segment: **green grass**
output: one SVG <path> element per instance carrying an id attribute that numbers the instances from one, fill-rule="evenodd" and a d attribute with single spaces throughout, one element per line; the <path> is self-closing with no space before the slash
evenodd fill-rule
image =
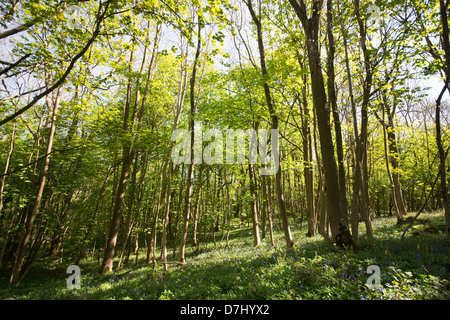
<path id="1" fill-rule="evenodd" d="M 373 220 L 376 239 L 370 244 L 364 236 L 364 225 L 360 224 L 360 252 L 340 251 L 326 244 L 320 235 L 313 238 L 305 238 L 306 225 L 300 228 L 291 227 L 295 245 L 293 249 L 286 249 L 281 232 L 276 232 L 275 247 L 270 246 L 266 238 L 260 247 L 252 247 L 251 227 L 240 228 L 238 224 L 233 225 L 230 237 L 230 248 L 226 248 L 220 231 L 216 233 L 216 247 L 211 241 L 205 251 L 195 252 L 189 247 L 187 251 L 187 261 L 190 265 L 170 265 L 165 275 L 160 264 L 155 271 L 152 266 L 139 268 L 123 276 L 114 273 L 107 275 L 99 275 L 97 262 L 85 261 L 81 263 L 81 289 L 69 290 L 66 285 L 67 276 L 66 269 L 70 261 L 57 262 L 43 261 L 35 264 L 19 287 L 8 289 L 7 282 L 8 274 L 0 274 L 0 299 L 150 299 L 154 300 L 177 299 L 359 299 L 449 299 L 450 257 L 450 237 L 443 232 L 443 214 L 435 212 L 421 215 L 414 228 L 410 230 L 401 242 L 400 237 L 406 225 L 397 225 L 394 218 L 384 217 Z M 369 276 L 366 272 L 368 265 L 379 265 L 381 273 L 381 287 L 376 290 L 370 289 L 365 285 Z M 124 265 L 121 273 L 131 269 L 134 265 Z M 142 252 L 142 261 L 146 255 Z"/>

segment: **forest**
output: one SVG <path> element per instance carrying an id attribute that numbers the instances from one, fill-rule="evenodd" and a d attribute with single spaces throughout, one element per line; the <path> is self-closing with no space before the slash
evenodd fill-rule
<path id="1" fill-rule="evenodd" d="M 4 0 L 0 4 L 0 299 L 129 300 L 336 300 L 425 299 L 446 300 L 450 298 L 450 157 L 450 81 L 449 0 L 163 0 L 56 0 Z"/>

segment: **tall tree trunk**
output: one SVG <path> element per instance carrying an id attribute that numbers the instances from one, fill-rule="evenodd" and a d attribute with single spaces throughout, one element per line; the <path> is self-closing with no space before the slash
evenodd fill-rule
<path id="1" fill-rule="evenodd" d="M 176 251 L 178 243 L 177 244 L 178 236 L 178 231 L 179 222 L 181 214 L 183 211 L 182 207 L 183 199 L 183 189 L 185 184 L 184 175 L 184 164 L 182 164 L 181 175 L 182 176 L 179 183 L 178 198 L 178 203 L 176 209 L 174 210 L 176 213 L 176 217 L 171 218 L 175 220 L 173 228 L 175 229 L 173 233 L 172 234 L 174 240 L 173 247 L 173 254 L 172 254 L 175 259 L 176 255 Z"/>
<path id="2" fill-rule="evenodd" d="M 230 248 L 229 243 L 229 237 L 231 222 L 232 217 L 231 216 L 231 210 L 230 191 L 230 184 L 227 184 L 226 186 L 227 204 L 227 209 L 226 213 L 227 217 L 227 223 L 226 242 L 226 248 Z M 224 169 L 224 175 L 226 178 L 226 166 Z"/>
<path id="3" fill-rule="evenodd" d="M 187 180 L 187 186 L 185 202 L 183 229 L 182 232 L 179 250 L 179 254 L 178 258 L 180 263 L 185 263 L 185 248 L 187 237 L 188 226 L 189 222 L 192 193 L 192 184 L 194 176 L 194 145 L 195 147 L 194 139 L 195 135 L 194 130 L 194 125 L 196 109 L 195 92 L 197 66 L 200 54 L 201 48 L 201 24 L 199 18 L 198 29 L 198 36 L 197 48 L 193 64 L 193 70 L 192 75 L 190 79 L 190 112 L 189 127 L 191 139 L 190 142 L 190 160 L 189 169 Z"/>
<path id="4" fill-rule="evenodd" d="M 250 203 L 251 211 L 252 222 L 253 232 L 253 242 L 254 246 L 259 246 L 260 244 L 259 226 L 258 223 L 258 214 L 256 205 L 257 199 L 255 188 L 255 184 L 254 177 L 253 168 L 252 164 L 248 163 L 249 178 L 250 188 L 250 192 L 252 199 Z"/>
<path id="5" fill-rule="evenodd" d="M 306 83 L 303 88 L 302 101 L 299 106 L 302 119 L 303 161 L 305 187 L 308 230 L 306 236 L 311 237 L 315 236 L 317 221 L 314 206 L 314 178 L 313 159 L 312 138 L 310 126 L 310 119 L 311 117 L 309 113 L 306 92 Z M 304 77 L 304 81 L 306 81 L 306 74 Z"/>
<path id="6" fill-rule="evenodd" d="M 268 216 L 268 208 L 266 194 L 266 185 L 265 178 L 263 175 L 261 182 L 262 195 L 260 199 L 262 203 L 261 216 L 261 239 L 265 239 L 266 237 L 266 227 Z"/>
<path id="7" fill-rule="evenodd" d="M 40 206 L 45 185 L 50 163 L 50 156 L 52 149 L 56 127 L 56 118 L 59 106 L 61 95 L 61 88 L 58 88 L 54 102 L 49 94 L 46 98 L 48 106 L 53 105 L 53 108 L 51 120 L 51 124 L 46 153 L 44 160 L 44 165 L 36 197 L 33 208 L 29 213 L 26 219 L 25 228 L 20 238 L 15 261 L 12 270 L 9 285 L 13 284 L 18 285 L 24 274 L 21 275 L 24 264 L 25 252 L 30 242 L 35 220 Z"/>
<path id="8" fill-rule="evenodd" d="M 368 174 L 367 159 L 368 115 L 368 111 L 371 93 L 371 89 L 373 80 L 373 72 L 374 72 L 369 50 L 367 49 L 366 40 L 366 28 L 360 15 L 359 6 L 359 0 L 354 0 L 356 17 L 359 27 L 360 37 L 360 41 L 364 57 L 365 77 L 363 85 L 363 96 L 361 110 L 361 128 L 359 138 L 359 144 L 357 141 L 356 150 L 356 165 L 357 171 L 361 170 L 361 172 L 357 172 L 358 177 L 355 178 L 359 181 L 359 190 L 361 195 L 361 199 L 360 203 L 361 207 L 361 214 L 366 226 L 366 234 L 369 240 L 373 238 L 373 231 L 369 214 Z M 354 122 L 356 125 L 356 118 L 354 118 Z"/>
<path id="9" fill-rule="evenodd" d="M 91 234 L 99 208 L 101 202 L 107 185 L 107 183 L 113 171 L 113 167 L 110 167 L 102 184 L 94 209 L 92 217 L 90 220 L 90 223 L 86 231 L 85 231 L 83 240 L 81 242 L 81 246 L 78 253 L 75 263 L 77 265 L 79 264 L 85 253 L 85 248 L 88 242 L 88 238 Z"/>
<path id="10" fill-rule="evenodd" d="M 173 169 L 173 165 L 171 162 L 169 165 L 168 181 L 166 207 L 165 216 L 163 220 L 163 229 L 161 237 L 161 261 L 166 262 L 167 262 L 167 229 L 169 218 L 172 193 L 172 181 Z M 164 271 L 168 270 L 167 269 L 167 264 L 164 264 Z"/>
<path id="11" fill-rule="evenodd" d="M 319 217 L 318 226 L 318 232 L 327 242 L 332 243 L 332 241 L 329 237 L 328 228 L 329 223 L 327 211 L 326 198 L 326 190 L 324 186 L 324 177 L 323 170 L 319 168 L 319 175 L 318 196 L 316 209 L 318 213 L 314 214 Z"/>
<path id="12" fill-rule="evenodd" d="M 407 215 L 406 207 L 404 203 L 404 199 L 402 194 L 399 173 L 398 151 L 396 144 L 396 137 L 394 129 L 394 122 L 395 106 L 394 106 L 392 112 L 389 106 L 386 97 L 382 91 L 381 95 L 381 99 L 383 103 L 382 118 L 380 119 L 376 112 L 375 114 L 383 129 L 385 156 L 386 167 L 391 187 L 391 197 L 395 210 L 395 214 L 398 222 L 402 221 L 404 216 Z M 385 119 L 387 114 L 387 120 Z"/>
<path id="13" fill-rule="evenodd" d="M 200 205 L 200 201 L 202 193 L 202 186 L 200 181 L 198 188 L 196 192 L 196 196 L 195 209 L 193 219 L 192 244 L 193 248 L 198 246 L 198 241 L 197 237 L 198 229 L 199 213 Z M 200 170 L 199 175 L 201 180 L 201 173 L 203 166 L 200 166 Z"/>
<path id="14" fill-rule="evenodd" d="M 266 199 L 267 203 L 267 214 L 269 225 L 269 233 L 271 246 L 274 247 L 275 245 L 273 230 L 273 214 L 272 216 L 273 208 L 271 198 L 271 194 L 270 187 L 271 183 L 270 182 L 270 177 L 264 176 L 262 178 L 264 199 Z"/>
<path id="15" fill-rule="evenodd" d="M 345 58 L 345 63 L 348 87 L 351 109 L 356 148 L 360 144 L 359 139 L 358 126 L 357 122 L 356 109 L 356 104 L 353 93 L 353 89 L 352 76 L 349 61 L 347 38 L 346 32 L 342 18 L 342 14 L 340 11 L 340 1 L 338 1 L 338 11 L 341 30 L 343 37 L 344 48 Z M 359 197 L 360 187 L 360 182 L 362 179 L 361 174 L 361 164 L 358 160 L 360 156 L 354 155 L 353 158 L 354 175 L 353 190 L 351 212 L 351 222 L 352 234 L 356 241 L 358 241 L 359 235 L 358 231 L 359 227 L 360 195 Z M 358 153 L 355 149 L 354 154 Z"/>
<path id="16" fill-rule="evenodd" d="M 132 142 L 123 140 L 122 145 L 122 163 L 121 172 L 115 197 L 114 207 L 109 226 L 109 230 L 106 247 L 104 253 L 104 257 L 99 272 L 102 273 L 108 273 L 112 272 L 114 255 L 118 236 L 122 212 L 125 202 L 125 196 L 130 170 L 133 160 Z M 123 125 L 122 130 L 125 137 L 132 127 L 133 127 L 135 119 L 129 119 L 131 99 L 132 83 L 130 78 L 127 88 L 126 100 L 124 106 Z M 132 69 L 134 58 L 134 48 L 131 49 L 129 69 Z"/>
<path id="17" fill-rule="evenodd" d="M 446 87 L 450 95 L 450 47 L 449 32 L 448 17 L 449 1 L 440 0 L 440 13 L 442 25 L 442 30 L 441 39 L 445 57 L 445 71 L 446 77 L 444 89 L 442 91 L 436 102 L 436 140 L 438 148 L 441 169 L 440 172 L 440 189 L 444 210 L 447 232 L 450 233 L 450 206 L 448 198 L 448 188 L 446 178 L 445 158 L 446 158 L 442 142 L 440 117 L 441 109 L 441 100 Z"/>
<path id="18" fill-rule="evenodd" d="M 4 188 L 9 167 L 11 157 L 14 147 L 15 136 L 16 130 L 16 123 L 14 120 L 12 127 L 10 143 L 9 150 L 7 154 L 5 164 L 3 176 L 2 175 L 0 186 L 0 218 L 3 207 L 3 196 Z M 1 264 L 1 256 L 0 258 L 0 266 Z"/>
<path id="19" fill-rule="evenodd" d="M 167 236 L 168 228 L 170 220 L 171 192 L 172 177 L 173 171 L 173 164 L 171 163 L 169 168 L 168 187 L 168 192 L 166 206 L 165 216 L 163 220 L 163 227 L 161 239 L 161 259 L 163 262 L 167 262 Z M 180 75 L 178 89 L 174 122 L 172 132 L 174 132 L 178 127 L 182 109 L 184 102 L 186 90 L 187 72 L 187 54 L 186 57 L 186 61 L 184 67 L 182 62 L 180 68 Z M 171 153 L 174 144 L 172 143 L 169 148 L 168 155 Z M 164 270 L 166 270 L 166 264 L 164 264 Z"/>
<path id="20" fill-rule="evenodd" d="M 334 65 L 335 49 L 335 45 L 333 33 L 333 29 L 332 0 L 327 0 L 327 22 L 328 54 L 328 59 L 327 82 L 329 101 L 330 101 L 333 117 L 336 141 L 337 157 L 338 164 L 339 186 L 341 194 L 341 207 L 345 214 L 347 214 L 348 210 L 346 187 L 346 179 L 344 161 L 343 142 L 341 128 L 341 124 L 337 105 L 337 101 L 335 85 L 335 70 Z"/>
<path id="21" fill-rule="evenodd" d="M 279 213 L 281 217 L 285 240 L 287 247 L 290 248 L 294 246 L 294 242 L 291 233 L 283 194 L 282 181 L 282 173 L 281 164 L 279 164 L 276 174 L 276 190 Z M 263 39 L 261 19 L 261 6 L 259 2 L 259 19 L 253 8 L 252 1 L 248 0 L 246 3 L 257 29 L 258 46 L 260 55 L 261 72 L 264 80 L 268 74 L 266 66 L 265 52 L 264 48 Z M 266 102 L 271 116 L 272 126 L 272 130 L 278 130 L 278 117 L 273 103 L 268 81 L 263 81 L 263 85 Z M 271 147 L 276 149 L 276 145 Z M 277 152 L 277 158 L 279 155 Z"/>
<path id="22" fill-rule="evenodd" d="M 140 101 L 140 84 L 141 76 L 137 80 L 135 94 L 135 99 L 131 125 L 133 130 L 137 117 L 137 134 L 135 138 L 135 143 L 138 144 L 140 140 L 139 132 L 141 128 L 145 111 L 146 102 L 150 93 L 150 85 L 152 81 L 157 58 L 157 52 L 159 44 L 159 38 L 161 30 L 161 26 L 159 23 L 156 27 L 154 39 L 154 43 L 147 74 L 146 83 L 142 101 Z M 136 188 L 141 189 L 141 185 L 136 186 L 136 181 L 137 171 L 139 167 L 139 153 L 134 150 L 131 150 L 132 156 L 134 156 L 134 167 L 132 177 L 132 182 L 133 182 L 130 196 L 127 217 L 125 225 L 125 231 L 123 235 L 122 249 L 117 268 L 118 271 L 120 268 L 125 250 L 132 233 L 133 228 L 138 218 L 139 212 L 139 208 L 135 209 L 135 213 L 133 216 L 133 205 L 135 201 L 135 196 Z M 143 74 L 147 58 L 147 47 L 144 48 L 142 61 L 139 74 Z M 147 25 L 148 33 L 147 37 L 150 37 L 151 29 L 151 23 L 149 20 Z M 141 179 L 142 181 L 144 173 L 142 173 Z"/>
<path id="23" fill-rule="evenodd" d="M 31 163 L 34 153 L 35 149 L 38 153 L 39 148 L 39 144 L 41 129 L 43 123 L 45 111 L 48 106 L 44 105 L 44 109 L 40 117 L 37 129 L 35 133 L 29 126 L 30 132 L 34 137 L 34 143 L 27 161 L 27 167 L 26 172 L 24 176 L 21 180 L 20 190 L 14 205 L 13 214 L 10 220 L 6 233 L 3 237 L 3 242 L 2 249 L 0 253 L 0 272 L 6 269 L 8 262 L 7 260 L 4 260 L 7 249 L 11 252 L 16 250 L 16 248 L 10 248 L 10 237 L 13 233 L 13 226 L 17 224 L 16 220 L 20 221 L 25 219 L 21 219 L 21 216 L 27 216 L 30 204 L 22 210 L 20 209 L 21 199 L 24 193 L 25 189 L 25 182 L 28 178 L 29 173 L 31 169 Z M 35 171 L 33 177 L 34 179 Z"/>
<path id="24" fill-rule="evenodd" d="M 133 206 L 135 199 L 137 173 L 139 166 L 139 155 L 136 151 L 132 150 L 130 152 L 130 157 L 134 157 L 134 166 L 132 174 L 132 185 L 125 226 L 125 232 L 123 232 L 122 248 L 117 267 L 117 271 L 120 269 L 124 253 L 133 228 L 134 221 L 138 218 L 133 213 Z M 137 79 L 136 84 L 134 107 L 132 117 L 131 130 L 133 131 L 134 123 L 134 119 L 138 118 L 137 115 L 139 110 L 139 118 L 137 122 L 138 126 L 138 132 L 141 127 L 144 113 L 145 103 L 142 103 L 141 108 L 139 108 L 140 100 L 140 86 L 141 78 L 140 75 Z M 158 37 L 159 33 L 157 29 L 154 44 L 153 53 L 149 67 L 145 93 L 144 94 L 146 100 L 149 92 L 148 88 L 153 76 L 154 65 L 156 61 L 156 52 L 158 44 Z M 139 74 L 141 75 L 144 71 L 147 58 L 147 47 L 144 47 L 144 50 Z M 148 38 L 150 35 L 150 22 L 149 20 L 147 25 L 148 33 Z M 138 144 L 140 139 L 139 134 L 135 139 Z"/>
<path id="25" fill-rule="evenodd" d="M 324 172 L 321 157 L 317 143 L 317 122 L 315 112 L 313 118 L 314 149 L 318 170 L 318 178 L 317 195 L 315 204 L 314 209 L 314 213 L 311 224 L 315 230 L 317 229 L 318 233 L 324 238 L 327 243 L 333 243 L 333 240 L 329 236 L 329 220 L 327 210 L 327 203 L 325 181 Z"/>
<path id="26" fill-rule="evenodd" d="M 438 148 L 440 163 L 440 168 L 439 172 L 440 180 L 440 191 L 442 199 L 442 203 L 444 211 L 445 220 L 447 232 L 450 233 L 450 205 L 448 201 L 448 196 L 446 176 L 446 170 L 445 166 L 446 154 L 443 147 L 441 133 L 440 115 L 441 111 L 441 101 L 443 94 L 445 91 L 445 86 L 436 102 L 436 140 Z M 446 81 L 446 86 L 448 86 L 449 78 Z M 449 91 L 450 94 L 450 88 Z"/>
<path id="27" fill-rule="evenodd" d="M 394 128 L 394 107 L 391 113 L 389 106 L 384 99 L 388 119 L 388 123 L 384 125 L 386 125 L 390 163 L 391 163 L 392 167 L 393 192 L 394 192 L 393 196 L 395 197 L 398 211 L 397 214 L 401 219 L 408 214 L 407 212 L 401 187 L 399 169 L 399 163 L 398 158 L 399 156 L 397 147 L 396 136 Z"/>
<path id="28" fill-rule="evenodd" d="M 391 189 L 392 193 L 391 194 L 391 198 L 395 208 L 395 212 L 397 217 L 397 223 L 399 223 L 402 219 L 403 218 L 399 215 L 400 209 L 399 211 L 397 203 L 397 199 L 394 195 L 394 183 L 393 179 L 389 162 L 388 146 L 388 142 L 387 131 L 385 123 L 385 113 L 383 109 L 383 117 L 382 121 L 383 133 L 384 149 L 385 157 L 386 169 L 391 185 Z M 391 206 L 389 209 L 391 210 Z"/>
<path id="29" fill-rule="evenodd" d="M 345 245 L 352 245 L 355 250 L 358 246 L 352 237 L 348 228 L 348 218 L 341 205 L 341 194 L 339 186 L 338 174 L 338 170 L 335 158 L 333 141 L 330 124 L 329 109 L 321 66 L 319 42 L 318 36 L 319 30 L 321 12 L 323 5 L 323 0 L 314 0 L 312 3 L 312 16 L 308 18 L 304 1 L 288 0 L 301 22 L 306 35 L 313 99 L 313 103 L 317 118 L 325 181 L 327 205 L 327 211 L 330 223 L 331 234 L 338 247 L 342 247 Z"/>

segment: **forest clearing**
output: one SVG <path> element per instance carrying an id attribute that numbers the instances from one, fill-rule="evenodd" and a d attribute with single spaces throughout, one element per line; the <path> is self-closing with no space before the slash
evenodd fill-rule
<path id="1" fill-rule="evenodd" d="M 338 0 L 144 0 L 53 1 L 10 0 L 0 3 L 0 300 L 357 300 L 449 300 L 450 205 L 449 201 L 450 165 L 450 71 L 449 0 L 400 0 L 396 1 Z M 211 316 L 215 310 L 186 304 L 183 314 Z M 260 305 L 251 307 L 251 312 L 264 312 Z"/>

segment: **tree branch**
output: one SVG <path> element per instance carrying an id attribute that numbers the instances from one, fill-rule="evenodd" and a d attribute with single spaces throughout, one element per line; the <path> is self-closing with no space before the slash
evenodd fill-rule
<path id="1" fill-rule="evenodd" d="M 79 59 L 84 55 L 91 45 L 94 42 L 100 31 L 100 27 L 102 22 L 103 21 L 111 0 L 107 0 L 104 4 L 100 4 L 99 8 L 97 21 L 95 30 L 92 36 L 83 48 L 71 61 L 68 67 L 65 72 L 58 81 L 49 88 L 40 94 L 36 96 L 33 100 L 24 107 L 20 109 L 13 114 L 7 117 L 0 121 L 0 126 L 14 119 L 18 116 L 26 111 L 38 102 L 42 98 L 63 84 L 65 80 L 70 73 L 78 59 Z M 100 14 L 103 5 L 105 6 L 104 12 Z"/>

